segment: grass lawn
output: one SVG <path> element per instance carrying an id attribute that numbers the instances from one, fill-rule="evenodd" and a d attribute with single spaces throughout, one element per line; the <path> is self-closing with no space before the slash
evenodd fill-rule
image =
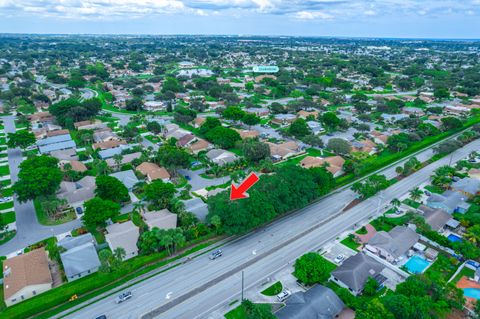
<path id="1" fill-rule="evenodd" d="M 228 319 L 245 319 L 247 318 L 247 314 L 245 309 L 244 309 L 243 305 L 239 305 L 238 307 L 225 314 L 225 318 Z M 271 311 L 271 306 L 268 304 L 258 304 L 258 306 L 264 308 L 269 310 L 267 311 Z"/>
<path id="2" fill-rule="evenodd" d="M 53 219 L 45 212 L 43 210 L 39 201 L 38 200 L 34 200 L 34 205 L 37 217 L 40 224 L 49 226 L 52 225 L 59 225 L 73 220 L 76 219 L 76 215 L 73 210 L 69 210 L 63 217 L 57 219 Z"/>
<path id="3" fill-rule="evenodd" d="M 436 261 L 426 270 L 425 275 L 433 280 L 437 280 L 442 279 L 446 281 L 453 275 L 458 268 L 460 264 L 458 260 L 454 258 L 449 258 L 445 255 L 439 255 Z"/>
<path id="4" fill-rule="evenodd" d="M 13 238 L 16 234 L 16 231 L 8 231 L 1 234 L 0 235 L 0 245 L 1 245 L 7 242 Z M 4 299 L 0 299 L 2 302 L 3 300 Z M 2 290 L 3 292 L 3 289 Z"/>
<path id="5" fill-rule="evenodd" d="M 144 136 L 146 139 L 153 143 L 158 143 L 160 140 L 157 136 L 153 135 L 148 135 Z"/>
<path id="6" fill-rule="evenodd" d="M 12 200 L 11 202 L 1 203 L 0 204 L 0 210 L 5 210 L 11 208 L 15 207 L 14 206 L 14 202 Z"/>
<path id="7" fill-rule="evenodd" d="M 398 218 L 387 218 L 383 216 L 381 216 L 369 223 L 377 230 L 375 231 L 384 231 L 388 232 L 396 226 L 403 225 L 409 221 L 410 217 L 406 215 Z"/>
<path id="8" fill-rule="evenodd" d="M 13 211 L 9 212 L 0 214 L 0 225 L 6 225 L 15 222 L 16 219 L 15 212 Z"/>
<path id="9" fill-rule="evenodd" d="M 368 233 L 368 232 L 365 226 L 362 226 L 361 228 L 356 231 L 356 233 L 360 235 L 364 235 Z"/>
<path id="10" fill-rule="evenodd" d="M 0 166 L 0 176 L 4 176 L 9 174 L 9 169 L 8 164 L 6 165 Z"/>
<path id="11" fill-rule="evenodd" d="M 355 241 L 354 238 L 355 238 L 354 235 L 350 234 L 345 238 L 340 243 L 356 251 L 358 251 L 358 247 L 361 245 Z"/>
<path id="12" fill-rule="evenodd" d="M 472 278 L 474 277 L 475 271 L 469 268 L 465 267 L 457 274 L 458 275 L 454 278 L 453 282 L 456 283 L 463 277 Z"/>
<path id="13" fill-rule="evenodd" d="M 424 188 L 432 193 L 442 194 L 444 191 L 444 190 L 437 186 L 432 185 L 428 185 L 424 187 Z"/>
<path id="14" fill-rule="evenodd" d="M 279 281 L 275 283 L 261 292 L 261 294 L 265 295 L 266 296 L 274 296 L 282 292 L 283 288 L 282 283 Z"/>
<path id="15" fill-rule="evenodd" d="M 421 203 L 414 201 L 409 198 L 406 199 L 401 202 L 411 207 L 416 209 L 417 208 L 421 205 Z"/>

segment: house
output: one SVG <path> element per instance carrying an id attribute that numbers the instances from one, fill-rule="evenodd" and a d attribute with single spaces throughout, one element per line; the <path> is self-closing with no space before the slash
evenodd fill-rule
<path id="1" fill-rule="evenodd" d="M 68 149 L 55 151 L 52 151 L 49 155 L 61 161 L 63 160 L 67 161 L 78 160 L 79 158 L 77 155 L 76 150 L 72 148 Z"/>
<path id="2" fill-rule="evenodd" d="M 186 147 L 190 152 L 194 154 L 198 154 L 199 152 L 208 150 L 212 148 L 214 146 L 206 141 L 206 140 L 198 138 L 197 139 L 194 143 L 192 143 Z"/>
<path id="3" fill-rule="evenodd" d="M 69 134 L 69 130 L 65 129 L 59 129 L 57 130 L 47 130 L 46 133 L 46 137 L 50 137 L 62 135 Z"/>
<path id="4" fill-rule="evenodd" d="M 106 161 L 106 162 L 109 167 L 111 167 L 120 168 L 117 166 L 120 166 L 128 164 L 135 160 L 140 158 L 142 155 L 142 153 L 140 152 L 133 152 L 135 153 L 131 153 L 123 155 L 118 165 L 114 158 L 108 158 Z"/>
<path id="5" fill-rule="evenodd" d="M 164 103 L 161 101 L 148 101 L 144 102 L 144 109 L 148 111 L 157 111 L 164 110 L 166 107 L 165 103 Z"/>
<path id="6" fill-rule="evenodd" d="M 43 112 L 38 112 L 30 115 L 28 118 L 32 125 L 33 126 L 40 124 L 50 123 L 54 123 L 53 122 L 54 117 L 47 111 Z"/>
<path id="7" fill-rule="evenodd" d="M 368 242 L 366 246 L 366 249 L 376 254 L 390 262 L 395 262 L 403 256 L 417 243 L 420 238 L 420 235 L 410 228 L 403 226 L 397 226 L 388 232 L 382 231 L 377 232 Z"/>
<path id="8" fill-rule="evenodd" d="M 301 291 L 295 292 L 286 300 L 285 305 L 274 315 L 279 319 L 330 319 L 337 318 L 341 312 L 345 309 L 345 306 L 341 299 L 331 289 L 321 285 L 317 285 L 305 292 Z"/>
<path id="9" fill-rule="evenodd" d="M 443 194 L 435 194 L 430 195 L 427 199 L 427 206 L 436 209 L 441 209 L 445 211 L 450 214 L 452 214 L 455 212 L 464 213 L 469 209 L 470 205 L 467 201 L 468 197 L 463 194 L 462 193 L 450 190 L 446 190 Z"/>
<path id="10" fill-rule="evenodd" d="M 320 122 L 312 121 L 307 121 L 307 125 L 311 131 L 314 135 L 317 135 L 325 131 L 322 126 Z"/>
<path id="11" fill-rule="evenodd" d="M 424 116 L 425 114 L 425 113 L 421 108 L 413 107 L 403 107 L 402 110 L 403 113 L 409 115 Z"/>
<path id="12" fill-rule="evenodd" d="M 56 244 L 59 246 L 66 250 L 66 251 L 60 253 L 60 257 L 63 265 L 66 277 L 69 282 L 89 275 L 90 274 L 97 272 L 101 264 L 94 244 L 94 237 L 89 233 L 76 237 L 65 237 Z"/>
<path id="13" fill-rule="evenodd" d="M 148 162 L 144 162 L 142 163 L 136 167 L 136 170 L 147 177 L 148 182 L 152 182 L 153 180 L 160 179 L 165 182 L 169 182 L 170 180 L 170 175 L 167 170 L 163 167 L 159 167 L 157 164 Z"/>
<path id="14" fill-rule="evenodd" d="M 352 151 L 357 152 L 362 152 L 366 153 L 370 155 L 374 154 L 376 151 L 376 144 L 372 141 L 368 139 L 364 139 L 366 140 L 357 141 L 353 141 L 352 144 Z"/>
<path id="15" fill-rule="evenodd" d="M 386 278 L 382 275 L 382 271 L 387 267 L 372 258 L 361 252 L 348 258 L 336 269 L 331 274 L 330 280 L 347 289 L 355 296 L 361 294 L 367 281 L 370 277 L 376 280 L 381 285 L 385 282 Z"/>
<path id="16" fill-rule="evenodd" d="M 107 130 L 98 131 L 93 134 L 93 138 L 96 143 L 107 142 L 107 141 L 118 140 L 116 141 L 121 140 L 120 137 L 109 129 Z"/>
<path id="17" fill-rule="evenodd" d="M 167 209 L 163 209 L 159 211 L 146 212 L 142 214 L 144 220 L 150 230 L 156 227 L 160 229 L 172 229 L 176 228 L 177 224 L 177 215 L 171 212 Z"/>
<path id="18" fill-rule="evenodd" d="M 409 115 L 405 114 L 382 114 L 381 116 L 384 120 L 385 122 L 394 123 L 400 120 L 404 119 L 409 118 Z"/>
<path id="19" fill-rule="evenodd" d="M 45 138 L 37 141 L 36 144 L 41 154 L 49 154 L 54 151 L 70 149 L 76 149 L 76 144 L 71 138 L 70 134 L 64 134 L 62 135 L 54 136 Z"/>
<path id="20" fill-rule="evenodd" d="M 275 161 L 282 160 L 287 158 L 298 154 L 301 153 L 301 149 L 299 145 L 295 142 L 291 141 L 279 144 L 275 144 L 270 142 L 266 142 L 270 149 L 270 153 L 273 160 Z"/>
<path id="21" fill-rule="evenodd" d="M 202 117 L 198 117 L 196 118 L 191 122 L 193 127 L 196 128 L 197 128 L 201 127 L 204 122 L 206 122 L 206 118 Z"/>
<path id="22" fill-rule="evenodd" d="M 424 205 L 422 205 L 416 210 L 422 213 L 426 223 L 430 226 L 433 231 L 439 231 L 445 228 L 450 228 L 454 229 L 458 227 L 459 222 L 451 217 L 447 212 L 441 209 L 434 209 Z"/>
<path id="23" fill-rule="evenodd" d="M 75 160 L 71 160 L 69 161 L 65 160 L 61 160 L 60 162 L 60 166 L 63 171 L 65 171 L 65 165 L 68 164 L 71 166 L 71 170 L 82 173 L 83 172 L 87 171 L 88 169 L 85 164 L 79 161 Z"/>
<path id="24" fill-rule="evenodd" d="M 60 199 L 65 199 L 70 206 L 74 208 L 82 207 L 84 202 L 94 197 L 95 193 L 96 186 L 95 177 L 91 176 L 86 176 L 76 182 L 61 181 L 60 186 L 56 196 Z"/>
<path id="25" fill-rule="evenodd" d="M 206 153 L 207 158 L 211 161 L 220 166 L 222 166 L 226 164 L 236 162 L 234 161 L 238 160 L 238 156 L 233 153 L 232 152 L 220 149 L 212 149 Z"/>
<path id="26" fill-rule="evenodd" d="M 139 181 L 133 171 L 134 170 L 125 170 L 127 171 L 122 171 L 110 174 L 109 176 L 115 177 L 117 179 L 124 184 L 126 188 L 127 188 L 130 192 L 133 188 Z"/>
<path id="27" fill-rule="evenodd" d="M 473 178 L 467 177 L 453 182 L 450 187 L 451 190 L 458 192 L 469 198 L 472 198 L 478 194 L 480 190 L 480 180 Z"/>
<path id="28" fill-rule="evenodd" d="M 74 125 L 75 129 L 77 129 L 78 131 L 79 128 L 84 126 L 93 124 L 93 121 L 87 120 L 83 121 L 75 122 Z"/>
<path id="29" fill-rule="evenodd" d="M 259 117 L 268 117 L 270 114 L 270 110 L 267 108 L 248 108 L 244 110 L 248 113 L 254 114 Z"/>
<path id="30" fill-rule="evenodd" d="M 305 168 L 320 167 L 325 166 L 327 170 L 335 177 L 337 177 L 343 174 L 343 167 L 345 160 L 340 156 L 335 156 L 324 158 L 310 156 L 306 156 L 299 164 L 301 167 Z"/>
<path id="31" fill-rule="evenodd" d="M 123 260 L 127 260 L 138 255 L 138 250 L 137 243 L 140 235 L 138 227 L 134 225 L 132 221 L 126 221 L 128 222 L 112 224 L 106 227 L 107 233 L 105 236 L 107 242 L 109 246 L 112 251 L 120 247 L 125 250 L 125 256 Z"/>
<path id="32" fill-rule="evenodd" d="M 45 248 L 39 248 L 24 254 L 3 261 L 3 280 L 4 300 L 7 306 L 11 306 L 25 300 L 52 289 L 53 281 L 49 266 L 49 262 Z"/>
<path id="33" fill-rule="evenodd" d="M 258 131 L 254 130 L 247 130 L 235 129 L 234 127 L 234 130 L 238 132 L 242 140 L 244 139 L 251 138 L 257 138 L 260 134 Z"/>
<path id="34" fill-rule="evenodd" d="M 318 117 L 319 113 L 319 112 L 315 110 L 313 111 L 309 111 L 301 110 L 297 112 L 297 117 L 299 118 L 306 119 L 310 116 L 311 116 L 316 119 Z"/>
<path id="35" fill-rule="evenodd" d="M 121 140 L 112 140 L 114 139 L 110 140 L 94 143 L 92 145 L 93 150 L 98 150 L 96 149 L 105 150 L 118 147 L 121 145 L 125 145 L 127 144 L 125 141 Z"/>
<path id="36" fill-rule="evenodd" d="M 138 146 L 138 144 L 125 144 L 127 145 L 120 144 L 118 147 L 112 148 L 107 149 L 98 151 L 98 154 L 101 159 L 105 160 L 112 157 L 116 155 L 122 154 L 125 151 L 129 151 L 134 148 Z"/>
<path id="37" fill-rule="evenodd" d="M 178 139 L 177 143 L 176 143 L 178 147 L 185 147 L 189 145 L 195 141 L 196 139 L 195 135 L 189 133 L 189 134 L 183 136 Z"/>
<path id="38" fill-rule="evenodd" d="M 290 114 L 276 114 L 272 120 L 270 121 L 273 123 L 280 125 L 286 125 L 291 123 L 297 119 L 296 115 Z"/>

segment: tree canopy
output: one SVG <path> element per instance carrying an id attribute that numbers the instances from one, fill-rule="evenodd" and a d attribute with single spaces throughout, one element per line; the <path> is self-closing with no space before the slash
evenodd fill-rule
<path id="1" fill-rule="evenodd" d="M 109 200 L 116 203 L 124 203 L 129 201 L 130 199 L 128 192 L 128 190 L 123 183 L 116 178 L 111 176 L 101 175 L 96 178 L 96 187 L 95 194 L 99 197 L 104 200 Z"/>

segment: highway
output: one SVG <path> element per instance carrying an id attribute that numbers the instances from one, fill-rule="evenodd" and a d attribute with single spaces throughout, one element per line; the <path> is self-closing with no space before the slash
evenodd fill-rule
<path id="1" fill-rule="evenodd" d="M 453 163 L 465 157 L 471 152 L 480 150 L 480 139 L 467 145 L 448 156 L 399 181 L 383 192 L 381 200 L 379 196 L 371 198 L 342 213 L 342 209 L 356 196 L 350 189 L 343 189 L 295 213 L 285 217 L 266 227 L 225 245 L 222 249 L 225 256 L 213 261 L 209 260 L 207 256 L 200 256 L 185 264 L 153 277 L 131 287 L 133 298 L 125 303 L 118 305 L 114 303 L 114 296 L 107 297 L 65 317 L 70 318 L 92 318 L 104 314 L 109 318 L 144 318 L 181 319 L 208 318 L 211 312 L 239 297 L 241 285 L 241 271 L 245 271 L 245 289 L 252 287 L 273 274 L 292 264 L 300 256 L 306 252 L 318 249 L 324 244 L 334 239 L 344 231 L 352 229 L 376 215 L 379 204 L 383 206 L 393 199 L 401 196 L 414 187 L 428 181 L 429 177 L 436 168 Z M 390 178 L 395 176 L 395 165 L 381 172 Z M 431 156 L 431 149 L 416 156 L 423 161 Z"/>

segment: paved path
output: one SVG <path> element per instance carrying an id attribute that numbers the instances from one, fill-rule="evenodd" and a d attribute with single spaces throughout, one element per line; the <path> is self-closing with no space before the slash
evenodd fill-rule
<path id="1" fill-rule="evenodd" d="M 57 226 L 43 226 L 38 222 L 32 200 L 21 204 L 14 195 L 14 205 L 16 216 L 17 234 L 12 240 L 0 246 L 0 257 L 21 249 L 27 246 L 52 236 L 64 233 L 73 229 L 77 228 L 81 225 L 81 221 L 77 220 Z M 22 160 L 22 151 L 17 148 L 15 149 L 8 149 L 8 159 L 12 184 L 17 181 L 19 169 L 18 167 Z M 14 116 L 3 117 L 4 121 L 5 130 L 6 134 L 15 132 Z"/>
<path id="2" fill-rule="evenodd" d="M 114 304 L 112 296 L 91 305 L 67 317 L 70 318 L 94 318 L 99 315 L 106 314 L 108 318 L 160 318 L 165 319 L 190 318 L 213 318 L 212 312 L 239 298 L 241 286 L 241 272 L 245 271 L 245 288 L 254 287 L 271 275 L 288 267 L 300 256 L 306 252 L 316 250 L 342 233 L 355 228 L 373 218 L 378 214 L 377 208 L 406 193 L 412 188 L 428 181 L 433 171 L 443 165 L 448 165 L 449 161 L 455 162 L 465 157 L 472 151 L 480 149 L 480 139 L 454 152 L 451 157 L 446 157 L 397 182 L 380 195 L 375 196 L 344 212 L 345 205 L 355 198 L 355 194 L 348 188 L 342 189 L 307 207 L 281 219 L 270 225 L 222 247 L 224 256 L 212 262 L 205 256 L 194 259 L 189 263 L 175 268 L 131 287 L 134 296 L 132 300 L 119 305 Z M 386 176 L 395 177 L 395 165 L 382 171 Z M 427 156 L 423 154 L 416 156 L 420 159 Z M 431 153 L 430 149 L 425 154 Z"/>

